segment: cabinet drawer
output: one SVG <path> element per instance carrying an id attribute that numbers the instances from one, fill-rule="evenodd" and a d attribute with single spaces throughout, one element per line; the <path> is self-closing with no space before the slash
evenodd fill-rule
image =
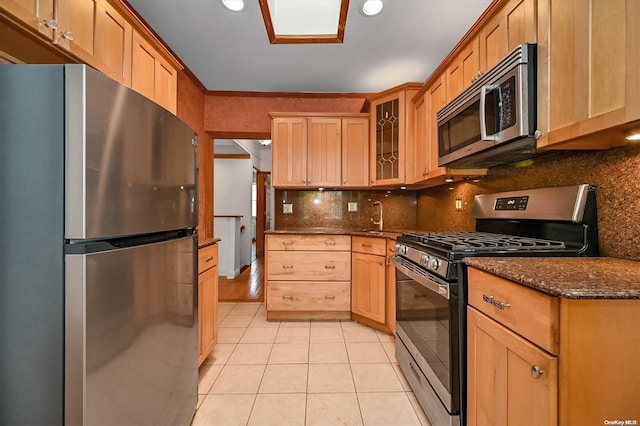
<path id="1" fill-rule="evenodd" d="M 218 244 L 213 244 L 198 249 L 198 273 L 201 273 L 209 269 L 214 266 L 218 264 Z"/>
<path id="2" fill-rule="evenodd" d="M 350 299 L 350 282 L 267 282 L 267 310 L 308 311 L 349 311 L 351 302 Z"/>
<path id="3" fill-rule="evenodd" d="M 267 235 L 267 250 L 279 250 L 292 251 L 296 250 L 305 251 L 351 251 L 351 237 L 347 235 L 290 235 L 281 234 L 279 235 Z"/>
<path id="4" fill-rule="evenodd" d="M 554 355 L 558 355 L 559 302 L 557 297 L 551 296 L 519 284 L 473 268 L 468 269 L 468 303 L 480 311 Z"/>
<path id="5" fill-rule="evenodd" d="M 386 254 L 386 238 L 376 238 L 366 237 L 352 236 L 352 251 L 361 253 L 378 255 L 385 256 Z"/>
<path id="6" fill-rule="evenodd" d="M 274 251 L 267 251 L 267 280 L 283 280 L 288 281 L 292 280 L 303 281 L 350 281 L 351 274 L 351 256 L 350 252 L 324 252 L 304 251 L 296 252 Z"/>

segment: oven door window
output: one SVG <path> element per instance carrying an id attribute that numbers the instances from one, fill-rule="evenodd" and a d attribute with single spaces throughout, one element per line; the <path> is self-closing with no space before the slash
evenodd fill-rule
<path id="1" fill-rule="evenodd" d="M 457 372 L 457 365 L 452 361 L 451 344 L 457 344 L 457 332 L 452 333 L 451 326 L 457 327 L 457 299 L 454 295 L 448 299 L 414 281 L 401 272 L 397 270 L 397 305 L 396 310 L 397 323 L 403 330 L 422 355 L 447 391 L 451 393 L 452 364 L 453 370 Z"/>

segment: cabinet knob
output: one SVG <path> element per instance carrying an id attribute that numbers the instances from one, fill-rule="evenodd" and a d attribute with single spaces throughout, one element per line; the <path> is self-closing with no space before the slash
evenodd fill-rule
<path id="1" fill-rule="evenodd" d="M 70 41 L 73 41 L 74 39 L 74 37 L 71 31 L 65 31 L 60 33 L 61 37 Z"/>
<path id="2" fill-rule="evenodd" d="M 58 25 L 56 20 L 52 19 L 48 20 L 43 20 L 43 24 L 47 27 L 53 30 L 57 30 L 58 29 Z"/>
<path id="3" fill-rule="evenodd" d="M 345 180 L 343 180 L 343 184 L 346 184 L 348 182 Z"/>
<path id="4" fill-rule="evenodd" d="M 534 379 L 538 379 L 544 372 L 539 366 L 535 365 L 534 364 L 531 368 L 531 374 Z"/>

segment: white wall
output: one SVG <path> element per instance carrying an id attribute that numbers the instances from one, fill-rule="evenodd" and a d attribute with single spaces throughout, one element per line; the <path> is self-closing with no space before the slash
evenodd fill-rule
<path id="1" fill-rule="evenodd" d="M 247 265 L 251 264 L 251 205 L 252 163 L 250 159 L 214 159 L 214 215 L 237 215 L 242 216 L 239 225 L 246 228 L 240 235 L 240 265 Z M 215 236 L 219 235 L 218 230 L 214 229 Z"/>

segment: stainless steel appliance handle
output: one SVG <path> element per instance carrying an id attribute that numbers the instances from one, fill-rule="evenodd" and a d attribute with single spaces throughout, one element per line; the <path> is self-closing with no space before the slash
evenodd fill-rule
<path id="1" fill-rule="evenodd" d="M 428 276 L 423 276 L 415 272 L 408 267 L 409 265 L 413 268 L 423 270 L 423 269 L 400 256 L 393 256 L 391 259 L 398 270 L 414 281 L 437 294 L 446 299 L 450 299 L 450 293 L 449 284 L 444 282 L 435 282 L 440 280 L 434 277 L 426 271 L 425 272 Z"/>
<path id="2" fill-rule="evenodd" d="M 488 91 L 494 90 L 500 86 L 494 85 L 485 85 L 481 87 L 479 115 L 480 125 L 481 140 L 493 141 L 497 140 L 497 134 L 487 135 L 486 122 L 486 95 Z"/>

